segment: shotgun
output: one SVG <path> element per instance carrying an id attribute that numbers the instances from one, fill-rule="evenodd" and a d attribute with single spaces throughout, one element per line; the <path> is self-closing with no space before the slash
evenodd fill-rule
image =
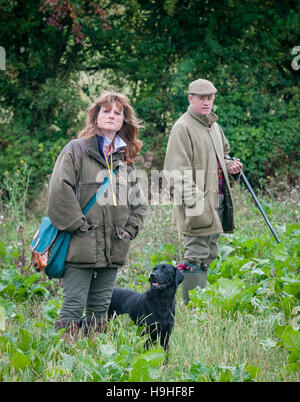
<path id="1" fill-rule="evenodd" d="M 242 180 L 251 194 L 256 204 L 264 218 L 269 228 L 277 242 L 278 243 L 280 243 L 280 241 L 273 227 L 266 214 L 261 205 L 254 192 L 243 171 L 240 172 Z M 238 158 L 233 157 L 233 158 L 228 157 L 230 156 L 226 156 L 226 159 L 236 160 Z"/>

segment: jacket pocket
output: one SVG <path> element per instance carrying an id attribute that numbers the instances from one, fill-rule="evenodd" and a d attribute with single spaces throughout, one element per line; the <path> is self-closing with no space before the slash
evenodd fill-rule
<path id="1" fill-rule="evenodd" d="M 206 203 L 206 207 L 204 210 L 202 214 L 193 216 L 186 216 L 185 221 L 185 225 L 186 225 L 188 229 L 199 229 L 209 227 L 212 225 L 213 221 L 213 216 L 211 208 L 209 203 Z"/>
<path id="2" fill-rule="evenodd" d="M 94 230 L 92 231 L 82 232 L 78 231 L 74 233 L 71 238 L 70 244 L 66 259 L 67 262 L 78 263 L 97 263 L 97 256 L 96 235 Z"/>
<path id="3" fill-rule="evenodd" d="M 114 263 L 123 264 L 125 263 L 127 259 L 127 255 L 129 250 L 131 241 L 129 236 L 125 234 L 125 233 L 124 229 L 120 227 L 116 227 L 115 234 L 112 240 L 111 255 L 111 261 Z"/>

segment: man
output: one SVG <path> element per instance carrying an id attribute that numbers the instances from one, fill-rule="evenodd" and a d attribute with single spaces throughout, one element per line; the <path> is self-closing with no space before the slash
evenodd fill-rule
<path id="1" fill-rule="evenodd" d="M 234 161 L 225 159 L 230 150 L 229 145 L 221 128 L 217 122 L 218 117 L 212 111 L 214 101 L 217 90 L 209 80 L 199 79 L 189 84 L 189 106 L 186 112 L 177 120 L 171 131 L 166 152 L 164 169 L 167 178 L 174 189 L 174 204 L 172 220 L 183 235 L 184 245 L 184 260 L 177 267 L 183 271 L 185 278 L 182 286 L 184 302 L 188 304 L 189 300 L 188 291 L 198 286 L 204 288 L 206 284 L 207 271 L 210 264 L 218 255 L 218 238 L 221 233 L 231 233 L 234 229 L 233 202 L 230 187 L 231 182 L 238 177 L 243 165 L 238 159 Z"/>

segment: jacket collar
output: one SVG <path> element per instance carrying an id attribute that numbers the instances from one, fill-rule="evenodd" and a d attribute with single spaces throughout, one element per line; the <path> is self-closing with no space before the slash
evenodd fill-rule
<path id="1" fill-rule="evenodd" d="M 98 141 L 96 134 L 88 139 L 88 148 L 87 150 L 88 154 L 99 162 L 106 167 L 106 162 L 104 156 L 100 155 Z M 114 167 L 118 166 L 119 165 L 123 165 L 124 163 L 121 156 L 119 152 L 115 152 L 117 153 L 113 153 L 112 160 L 113 158 Z"/>
<path id="2" fill-rule="evenodd" d="M 188 114 L 191 115 L 191 116 L 202 124 L 208 127 L 214 123 L 218 120 L 218 116 L 215 113 L 211 112 L 208 116 L 204 115 L 201 114 L 196 111 L 195 111 L 190 105 L 187 110 Z"/>

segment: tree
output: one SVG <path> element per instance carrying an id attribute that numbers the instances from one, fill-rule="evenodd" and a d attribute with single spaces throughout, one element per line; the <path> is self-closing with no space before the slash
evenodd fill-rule
<path id="1" fill-rule="evenodd" d="M 42 183 L 46 175 L 50 173 L 55 159 L 62 146 L 82 128 L 86 103 L 81 94 L 81 90 L 92 98 L 89 86 L 80 81 L 82 71 L 89 76 L 101 72 L 101 81 L 96 82 L 99 88 L 123 91 L 130 97 L 139 117 L 143 119 L 145 128 L 141 134 L 144 145 L 143 152 L 150 150 L 154 152 L 157 166 L 162 167 L 165 148 L 171 126 L 187 106 L 187 88 L 189 82 L 200 77 L 211 79 L 219 90 L 216 103 L 219 120 L 231 144 L 233 153 L 243 159 L 253 184 L 262 178 L 288 166 L 290 178 L 296 181 L 298 124 L 297 101 L 299 97 L 299 71 L 292 69 L 292 49 L 299 44 L 299 1 L 223 0 L 167 0 L 163 1 L 143 0 L 98 1 L 76 0 L 29 0 L 25 2 L 13 0 L 0 0 L 0 20 L 1 24 L 0 43 L 6 50 L 6 70 L 0 72 L 0 141 L 3 151 L 0 157 L 0 176 L 17 168 L 20 159 L 26 158 L 32 170 L 32 180 L 34 184 Z"/>
<path id="2" fill-rule="evenodd" d="M 1 121 L 0 132 L 3 154 L 0 158 L 1 172 L 16 170 L 20 160 L 26 160 L 32 169 L 32 183 L 41 183 L 50 172 L 57 154 L 68 137 L 76 133 L 82 123 L 81 111 L 87 106 L 80 97 L 78 83 L 80 68 L 87 53 L 83 51 L 83 44 L 88 41 L 83 32 L 85 26 L 90 25 L 96 26 L 99 39 L 103 30 L 110 29 L 108 19 L 104 10 L 98 2 L 46 0 L 42 1 L 30 0 L 25 2 L 0 0 L 1 42 L 6 51 L 7 58 L 6 69 L 0 74 Z"/>

